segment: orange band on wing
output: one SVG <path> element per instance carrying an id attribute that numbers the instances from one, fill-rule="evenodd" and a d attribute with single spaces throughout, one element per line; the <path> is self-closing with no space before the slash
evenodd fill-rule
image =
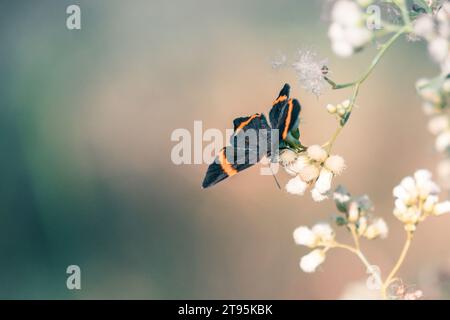
<path id="1" fill-rule="evenodd" d="M 249 120 L 244 121 L 240 124 L 239 125 L 236 129 L 235 133 L 239 132 L 241 130 L 247 125 L 254 119 L 260 116 L 260 115 L 261 114 L 257 113 L 253 115 L 248 119 Z"/>
<path id="2" fill-rule="evenodd" d="M 287 100 L 287 96 L 285 95 L 281 95 L 283 96 L 279 96 L 273 103 L 273 105 L 274 105 L 280 102 Z"/>
<path id="3" fill-rule="evenodd" d="M 285 126 L 282 134 L 282 138 L 283 140 L 286 139 L 289 129 L 290 121 L 291 123 L 291 118 L 293 107 L 292 98 L 288 103 L 288 108 L 287 115 L 285 121 Z"/>
<path id="4" fill-rule="evenodd" d="M 219 161 L 222 169 L 228 176 L 232 176 L 239 172 L 234 168 L 232 166 L 226 158 L 225 149 L 222 149 L 219 154 Z"/>

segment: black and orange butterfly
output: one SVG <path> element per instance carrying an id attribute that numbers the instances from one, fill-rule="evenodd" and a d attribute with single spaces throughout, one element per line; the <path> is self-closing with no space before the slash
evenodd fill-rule
<path id="1" fill-rule="evenodd" d="M 259 113 L 249 116 L 237 118 L 233 121 L 234 127 L 234 132 L 230 140 L 231 145 L 221 149 L 214 162 L 209 166 L 202 184 L 202 188 L 207 188 L 252 166 L 258 162 L 265 156 L 275 155 L 273 151 L 286 148 L 302 148 L 299 138 L 299 132 L 298 128 L 300 116 L 301 106 L 299 102 L 295 99 L 289 99 L 290 86 L 286 83 L 281 90 L 278 96 L 273 103 L 269 114 L 270 126 L 264 114 Z M 251 128 L 257 137 L 257 143 L 250 143 L 246 134 Z"/>

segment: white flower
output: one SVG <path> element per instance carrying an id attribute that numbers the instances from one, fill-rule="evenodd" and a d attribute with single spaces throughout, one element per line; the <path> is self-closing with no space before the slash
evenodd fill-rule
<path id="1" fill-rule="evenodd" d="M 293 177 L 295 178 L 290 179 L 286 185 L 286 188 L 287 192 L 296 195 L 303 195 L 308 186 L 308 184 L 301 180 L 299 176 Z"/>
<path id="2" fill-rule="evenodd" d="M 297 74 L 298 79 L 302 88 L 312 93 L 317 96 L 321 95 L 324 89 L 328 87 L 328 84 L 324 78 L 324 73 L 323 69 L 327 64 L 327 60 L 319 58 L 317 54 L 313 51 L 309 50 L 299 50 L 297 58 L 293 65 L 293 67 Z"/>
<path id="3" fill-rule="evenodd" d="M 321 163 L 326 160 L 326 159 L 328 156 L 327 152 L 320 146 L 318 145 L 312 145 L 308 147 L 307 152 L 308 155 L 311 159 Z"/>
<path id="4" fill-rule="evenodd" d="M 429 121 L 428 126 L 429 131 L 433 134 L 436 135 L 444 131 L 449 128 L 449 119 L 447 115 L 439 115 L 434 117 Z"/>
<path id="5" fill-rule="evenodd" d="M 301 172 L 303 168 L 305 168 L 309 163 L 309 158 L 303 155 L 299 155 L 298 158 L 289 165 L 287 167 L 290 171 L 294 172 L 297 174 Z"/>
<path id="6" fill-rule="evenodd" d="M 447 149 L 450 145 L 450 130 L 448 131 L 443 132 L 437 136 L 435 143 L 435 147 L 437 151 L 442 152 L 446 151 Z"/>
<path id="7" fill-rule="evenodd" d="M 334 41 L 332 44 L 332 49 L 335 54 L 341 57 L 346 58 L 351 56 L 354 52 L 354 50 L 351 44 L 345 41 Z"/>
<path id="8" fill-rule="evenodd" d="M 293 163 L 297 158 L 297 154 L 293 151 L 289 149 L 284 149 L 280 152 L 279 157 L 279 161 L 281 165 L 286 166 L 287 166 Z"/>
<path id="9" fill-rule="evenodd" d="M 320 172 L 319 176 L 315 184 L 315 188 L 318 192 L 322 194 L 326 194 L 331 188 L 331 184 L 333 176 L 333 173 L 329 170 L 325 168 L 323 168 Z"/>
<path id="10" fill-rule="evenodd" d="M 364 28 L 351 28 L 346 31 L 346 36 L 347 40 L 354 48 L 358 48 L 362 46 L 370 40 L 372 35 L 370 31 L 368 29 Z"/>
<path id="11" fill-rule="evenodd" d="M 417 223 L 422 221 L 431 213 L 435 215 L 439 215 L 445 213 L 450 212 L 450 202 L 446 201 L 438 204 L 438 197 L 437 195 L 440 191 L 439 187 L 431 180 L 432 176 L 430 171 L 421 169 L 415 172 L 414 177 L 407 177 L 403 179 L 399 185 L 395 187 L 393 193 L 396 198 L 395 203 L 394 215 L 405 224 L 405 228 L 408 230 L 414 230 Z"/>
<path id="12" fill-rule="evenodd" d="M 408 202 L 410 198 L 410 194 L 408 192 L 403 186 L 399 185 L 400 186 L 396 186 L 393 190 L 393 196 L 397 198 L 403 202 L 407 203 Z"/>
<path id="13" fill-rule="evenodd" d="M 345 168 L 345 162 L 343 158 L 337 155 L 333 155 L 329 157 L 328 158 L 325 162 L 325 167 L 326 167 L 335 174 L 338 175 L 342 173 L 342 172 Z"/>
<path id="14" fill-rule="evenodd" d="M 317 166 L 313 165 L 307 165 L 309 166 L 305 166 L 299 173 L 300 176 L 303 181 L 308 182 L 309 182 L 316 179 L 319 175 L 319 170 Z"/>
<path id="15" fill-rule="evenodd" d="M 318 266 L 324 262 L 326 257 L 324 252 L 323 251 L 319 249 L 315 249 L 308 254 L 302 257 L 300 261 L 300 268 L 305 272 L 310 273 L 315 272 Z"/>
<path id="16" fill-rule="evenodd" d="M 434 206 L 434 209 L 433 214 L 436 215 L 441 215 L 450 212 L 450 201 L 445 201 L 440 203 L 439 203 Z"/>
<path id="17" fill-rule="evenodd" d="M 449 53 L 449 44 L 447 39 L 440 37 L 438 37 L 429 42 L 428 46 L 428 50 L 430 55 L 435 61 L 435 62 L 440 63 L 444 62 L 447 57 Z"/>
<path id="18" fill-rule="evenodd" d="M 293 235 L 295 243 L 299 245 L 303 245 L 312 248 L 316 246 L 318 239 L 317 235 L 311 230 L 307 227 L 305 226 L 301 226 L 294 230 L 294 231 Z"/>
<path id="19" fill-rule="evenodd" d="M 382 238 L 386 238 L 388 233 L 388 227 L 386 223 L 382 218 L 379 218 L 369 225 L 365 231 L 364 236 L 370 240 L 370 239 L 374 239 L 378 237 Z"/>
<path id="20" fill-rule="evenodd" d="M 316 188 L 314 188 L 311 190 L 311 194 L 314 201 L 319 202 L 320 202 L 327 199 L 328 197 L 328 195 L 327 194 L 323 194 L 319 192 Z"/>
<path id="21" fill-rule="evenodd" d="M 334 240 L 335 235 L 334 231 L 330 225 L 331 224 L 325 223 L 317 223 L 317 224 L 313 226 L 312 231 L 320 240 L 321 242 L 325 243 Z"/>
<path id="22" fill-rule="evenodd" d="M 329 224 L 325 223 L 318 223 L 310 229 L 305 226 L 301 226 L 294 230 L 293 236 L 295 243 L 299 245 L 303 245 L 312 248 L 314 248 L 319 245 L 326 245 L 333 241 L 335 236 L 334 231 Z"/>
<path id="23" fill-rule="evenodd" d="M 332 49 L 338 56 L 345 57 L 349 57 L 359 48 L 371 40 L 372 34 L 364 24 L 364 16 L 362 10 L 355 2 L 347 0 L 338 0 L 334 5 L 332 9 L 331 16 L 332 23 L 331 24 L 328 31 L 328 35 L 332 43 Z"/>
<path id="24" fill-rule="evenodd" d="M 423 15 L 418 18 L 418 19 L 414 21 L 413 28 L 413 30 L 414 34 L 423 38 L 428 39 L 432 37 L 434 33 L 434 22 L 431 16 L 429 15 Z"/>
<path id="25" fill-rule="evenodd" d="M 438 197 L 433 195 L 434 196 L 428 196 L 423 205 L 423 210 L 426 212 L 432 212 L 434 209 L 435 204 L 438 202 Z"/>
<path id="26" fill-rule="evenodd" d="M 351 1 L 347 0 L 338 0 L 334 5 L 332 9 L 332 20 L 342 25 L 347 26 L 352 26 L 356 24 L 360 21 L 361 17 L 361 12 L 357 4 Z"/>

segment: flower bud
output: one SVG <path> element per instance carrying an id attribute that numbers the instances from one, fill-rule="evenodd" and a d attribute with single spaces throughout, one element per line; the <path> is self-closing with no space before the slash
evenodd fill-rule
<path id="1" fill-rule="evenodd" d="M 313 160 L 318 161 L 316 162 L 321 162 L 325 161 L 328 155 L 327 153 L 321 146 L 317 145 L 313 145 L 309 147 L 308 146 L 307 152 L 308 156 Z"/>
<path id="2" fill-rule="evenodd" d="M 296 195 L 303 195 L 308 186 L 305 182 L 301 180 L 299 176 L 297 176 L 289 180 L 285 187 L 287 192 Z"/>
<path id="3" fill-rule="evenodd" d="M 318 238 L 316 234 L 307 227 L 305 226 L 301 226 L 296 229 L 295 229 L 293 234 L 294 240 L 296 244 L 306 246 L 312 248 L 316 246 Z"/>
<path id="4" fill-rule="evenodd" d="M 332 105 L 333 104 L 328 104 L 326 107 L 327 111 L 331 114 L 332 114 L 336 113 L 337 109 L 336 106 Z"/>
<path id="5" fill-rule="evenodd" d="M 317 249 L 312 251 L 308 254 L 302 257 L 300 261 L 300 268 L 305 272 L 310 273 L 315 272 L 318 266 L 324 262 L 326 257 L 324 252 L 319 249 Z"/>

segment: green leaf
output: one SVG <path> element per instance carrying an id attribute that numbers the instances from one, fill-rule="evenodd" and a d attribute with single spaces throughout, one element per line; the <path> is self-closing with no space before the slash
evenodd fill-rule
<path id="1" fill-rule="evenodd" d="M 351 110 L 350 112 L 346 112 L 342 118 L 341 117 L 340 124 L 342 126 L 344 126 L 347 122 L 348 121 L 351 114 Z"/>
<path id="2" fill-rule="evenodd" d="M 342 216 L 339 216 L 335 217 L 335 219 L 336 225 L 340 226 L 344 226 L 347 225 L 348 222 L 346 218 Z"/>
<path id="3" fill-rule="evenodd" d="M 429 5 L 423 0 L 413 0 L 412 9 L 412 10 L 411 14 L 414 15 L 415 14 L 416 16 L 425 13 L 431 13 L 432 11 Z"/>

